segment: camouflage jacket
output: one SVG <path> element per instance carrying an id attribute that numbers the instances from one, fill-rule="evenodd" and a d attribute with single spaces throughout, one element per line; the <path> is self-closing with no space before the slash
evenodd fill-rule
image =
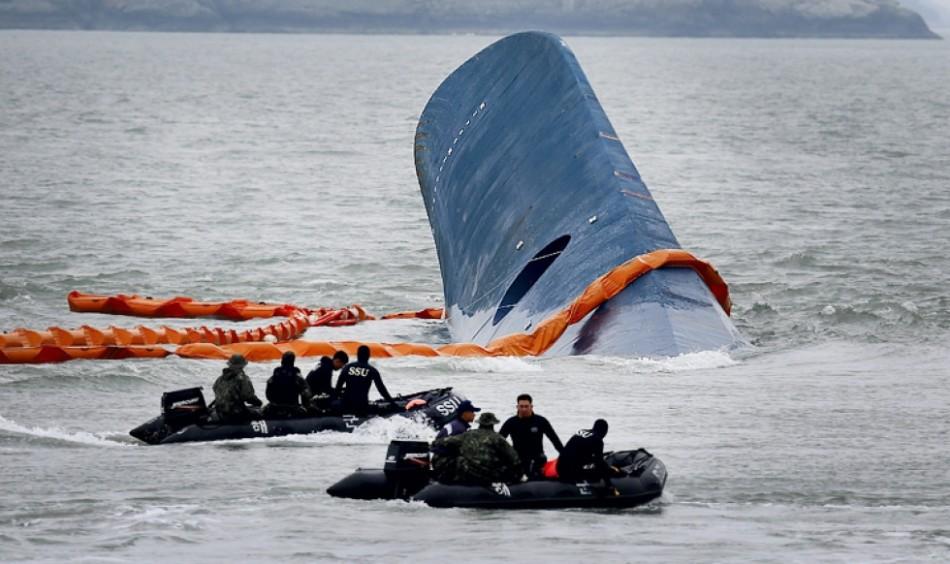
<path id="1" fill-rule="evenodd" d="M 521 479 L 522 470 L 517 453 L 509 443 L 493 430 L 478 428 L 443 440 L 451 447 L 457 444 L 458 452 L 455 481 L 464 483 L 485 484 L 500 482 L 514 482 Z"/>
<path id="2" fill-rule="evenodd" d="M 215 399 L 214 409 L 220 417 L 239 416 L 247 412 L 245 403 L 259 406 L 263 403 L 255 394 L 253 386 L 250 380 L 243 370 L 227 367 L 222 370 L 222 375 L 215 381 L 213 388 Z"/>

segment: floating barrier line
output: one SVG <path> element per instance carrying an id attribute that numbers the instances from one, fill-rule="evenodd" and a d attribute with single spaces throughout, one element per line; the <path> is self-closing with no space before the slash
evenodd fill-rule
<path id="1" fill-rule="evenodd" d="M 264 341 L 270 334 L 276 341 L 287 341 L 300 337 L 310 325 L 306 316 L 299 313 L 285 321 L 249 330 L 237 331 L 230 329 L 199 327 L 174 328 L 165 326 L 155 329 L 143 326 L 131 329 L 112 326 L 106 329 L 100 329 L 87 325 L 74 329 L 65 329 L 58 327 L 51 327 L 46 331 L 36 331 L 22 328 L 9 333 L 0 334 L 0 342 L 4 351 L 16 348 L 34 348 L 44 346 L 75 347 L 124 346 L 160 345 L 164 344 L 181 345 L 192 343 L 210 343 L 222 345 L 252 341 Z M 338 314 L 336 319 L 342 316 Z"/>
<path id="2" fill-rule="evenodd" d="M 418 356 L 541 356 L 558 340 L 569 326 L 577 323 L 646 273 L 661 268 L 691 268 L 700 276 L 727 315 L 732 311 L 728 287 L 712 265 L 681 249 L 656 250 L 633 258 L 596 279 L 569 304 L 543 321 L 530 333 L 516 333 L 496 339 L 486 346 L 469 343 L 448 344 L 439 346 L 413 343 L 370 343 L 355 341 L 308 341 L 297 339 L 308 327 L 350 325 L 373 318 L 357 305 L 335 310 L 312 310 L 287 304 L 250 304 L 245 299 L 226 302 L 198 302 L 182 297 L 163 300 L 133 296 L 100 296 L 70 292 L 70 308 L 75 311 L 155 316 L 184 312 L 183 316 L 211 315 L 237 319 L 283 315 L 291 318 L 284 322 L 239 333 L 218 328 L 174 329 L 166 327 L 156 330 L 143 327 L 129 330 L 113 327 L 103 332 L 88 326 L 72 330 L 53 328 L 44 333 L 20 329 L 0 336 L 0 364 L 58 362 L 79 358 L 149 358 L 162 357 L 172 353 L 157 344 L 178 345 L 173 354 L 186 358 L 226 359 L 232 354 L 242 354 L 250 361 L 270 361 L 279 359 L 288 349 L 298 356 L 323 356 L 342 349 L 353 355 L 360 344 L 370 345 L 373 357 Z M 445 316 L 442 309 L 430 308 L 414 312 L 403 312 L 386 315 L 382 319 L 439 319 Z M 267 335 L 274 335 L 277 343 L 263 342 Z"/>
<path id="3" fill-rule="evenodd" d="M 279 317 L 290 317 L 299 311 L 307 315 L 328 311 L 324 309 L 313 310 L 291 304 L 271 304 L 240 299 L 223 302 L 201 302 L 189 297 L 176 297 L 164 299 L 121 294 L 110 296 L 87 294 L 74 290 L 68 294 L 67 299 L 70 309 L 75 312 L 89 312 L 144 317 L 189 318 L 208 317 L 240 321 L 260 318 Z"/>

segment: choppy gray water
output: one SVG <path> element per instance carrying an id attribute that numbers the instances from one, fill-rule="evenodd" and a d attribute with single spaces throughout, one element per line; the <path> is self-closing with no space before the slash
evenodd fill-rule
<path id="1" fill-rule="evenodd" d="M 136 446 L 126 430 L 156 414 L 161 391 L 212 382 L 221 364 L 187 360 L 80 362 L 41 366 L 0 366 L 0 561 L 318 560 L 859 561 L 950 559 L 950 294 L 950 259 L 946 253 L 950 216 L 950 48 L 946 42 L 693 40 L 569 38 L 610 118 L 684 247 L 714 262 L 732 286 L 736 324 L 757 347 L 746 354 L 705 353 L 661 361 L 604 358 L 455 360 L 405 359 L 378 362 L 391 390 L 402 393 L 449 383 L 498 415 L 512 414 L 515 394 L 527 390 L 563 437 L 603 415 L 611 422 L 608 448 L 646 447 L 665 461 L 671 474 L 665 498 L 645 509 L 617 512 L 482 512 L 330 499 L 323 490 L 356 466 L 379 466 L 389 438 L 425 431 L 381 424 L 357 433 L 166 447 Z M 64 294 L 71 290 L 284 301 L 313 305 L 363 304 L 374 313 L 440 305 L 439 268 L 411 163 L 416 117 L 439 81 L 491 38 L 2 32 L 0 46 L 0 328 L 139 324 L 139 319 L 68 313 Z M 315 335 L 440 342 L 450 338 L 438 322 L 381 322 Z M 253 365 L 249 371 L 260 392 L 272 365 Z"/>

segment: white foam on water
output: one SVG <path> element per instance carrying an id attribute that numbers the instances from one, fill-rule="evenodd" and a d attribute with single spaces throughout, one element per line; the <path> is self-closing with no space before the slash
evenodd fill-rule
<path id="1" fill-rule="evenodd" d="M 429 426 L 404 417 L 392 417 L 372 419 L 356 428 L 352 433 L 348 433 L 336 431 L 324 431 L 307 434 L 296 434 L 273 437 L 264 437 L 215 441 L 215 445 L 258 443 L 256 442 L 326 445 L 338 445 L 387 444 L 393 440 L 416 440 L 431 441 L 437 432 Z M 194 442 L 187 445 L 207 445 L 207 442 Z"/>
<path id="2" fill-rule="evenodd" d="M 196 517 L 195 512 L 201 509 L 199 505 L 171 505 L 169 506 L 146 506 L 142 507 L 126 506 L 121 507 L 113 516 L 121 522 L 115 526 L 120 529 L 155 528 L 172 528 L 190 530 L 198 530 L 202 528 L 203 522 L 209 520 L 207 516 Z"/>
<path id="3" fill-rule="evenodd" d="M 423 440 L 430 441 L 435 437 L 436 431 L 427 425 L 405 417 L 393 417 L 389 418 L 379 418 L 371 420 L 354 430 L 354 435 L 381 438 L 387 443 L 392 440 Z"/>
<path id="4" fill-rule="evenodd" d="M 388 368 L 403 369 L 417 369 L 429 371 L 491 373 L 532 373 L 544 371 L 542 360 L 535 358 L 511 357 L 403 357 L 401 358 L 386 359 L 379 364 Z"/>
<path id="5" fill-rule="evenodd" d="M 444 322 L 437 320 L 407 319 L 394 319 L 390 320 L 375 320 L 365 321 L 349 326 L 332 327 L 328 326 L 318 327 L 309 327 L 301 339 L 317 341 L 357 341 L 395 343 L 407 341 L 406 335 L 412 335 L 417 336 L 407 339 L 412 342 L 418 342 L 423 339 L 425 334 Z"/>
<path id="6" fill-rule="evenodd" d="M 591 362 L 616 368 L 621 372 L 644 373 L 669 373 L 708 369 L 721 368 L 735 365 L 739 363 L 725 351 L 703 351 L 694 353 L 688 353 L 674 357 L 654 359 L 650 358 L 589 357 L 586 358 Z"/>
<path id="7" fill-rule="evenodd" d="M 31 436 L 40 438 L 57 440 L 72 443 L 99 446 L 120 447 L 133 446 L 133 443 L 111 440 L 106 437 L 119 435 L 115 432 L 106 433 L 71 432 L 56 428 L 27 427 L 0 415 L 0 430 L 18 434 Z"/>

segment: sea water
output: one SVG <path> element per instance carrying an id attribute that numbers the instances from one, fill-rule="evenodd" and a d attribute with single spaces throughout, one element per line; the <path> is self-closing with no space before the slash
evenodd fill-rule
<path id="1" fill-rule="evenodd" d="M 946 561 L 950 556 L 950 264 L 947 251 L 950 202 L 950 50 L 946 42 L 597 38 L 568 38 L 615 128 L 684 248 L 712 262 L 731 285 L 734 321 L 753 346 L 743 351 L 712 351 L 670 359 L 391 359 L 377 362 L 391 392 L 403 393 L 449 384 L 501 419 L 513 414 L 516 395 L 526 391 L 564 439 L 599 416 L 610 421 L 607 449 L 646 448 L 666 462 L 670 478 L 663 498 L 643 508 L 623 511 L 443 511 L 401 502 L 366 502 L 329 498 L 324 489 L 357 467 L 380 467 L 389 439 L 432 436 L 428 429 L 388 421 L 353 433 L 154 447 L 139 445 L 126 431 L 158 413 L 161 392 L 200 384 L 208 392 L 223 363 L 178 358 L 0 366 L 0 560 L 7 561 L 480 561 Z M 153 324 L 157 321 L 68 312 L 65 295 L 71 290 L 213 300 L 239 298 L 314 306 L 359 303 L 375 314 L 442 305 L 439 266 L 412 166 L 413 129 L 428 97 L 444 77 L 494 37 L 111 33 L 0 31 L 0 329 Z M 452 338 L 438 321 L 393 321 L 311 331 L 309 337 L 446 343 Z M 275 362 L 247 368 L 260 396 Z"/>

